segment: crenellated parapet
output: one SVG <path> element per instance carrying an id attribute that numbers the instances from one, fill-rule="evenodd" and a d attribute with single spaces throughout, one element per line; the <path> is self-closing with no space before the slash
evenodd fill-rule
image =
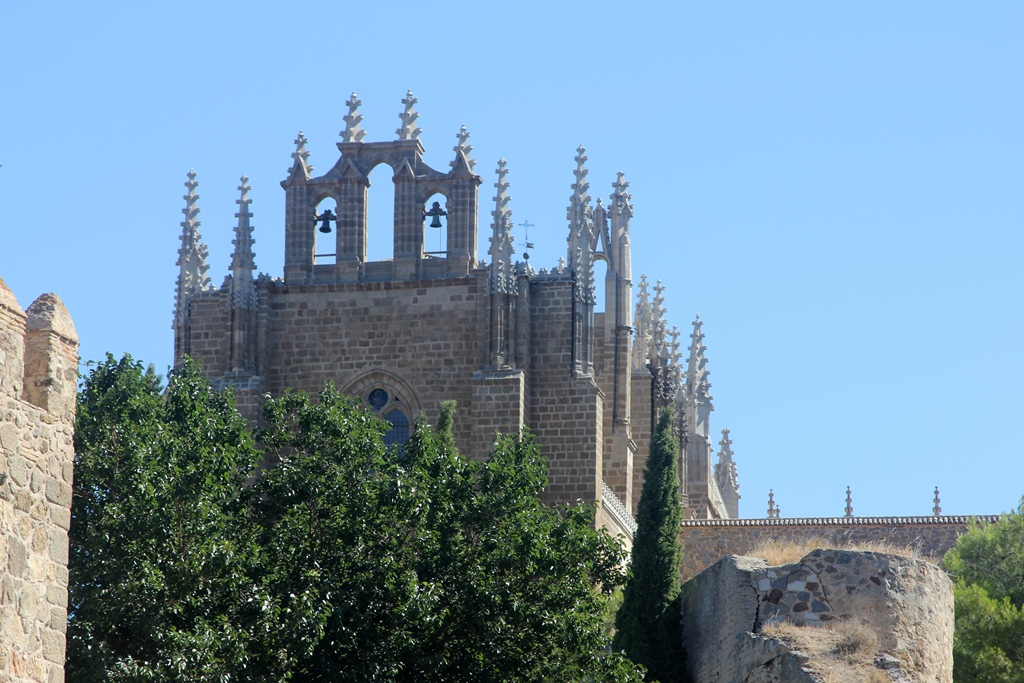
<path id="1" fill-rule="evenodd" d="M 56 295 L 43 294 L 24 312 L 4 282 L 0 278 L 0 655 L 0 680 L 21 683 L 40 681 L 63 681 L 68 596 L 68 532 L 70 525 L 74 458 L 73 437 L 77 387 L 78 337 L 68 311 Z"/>

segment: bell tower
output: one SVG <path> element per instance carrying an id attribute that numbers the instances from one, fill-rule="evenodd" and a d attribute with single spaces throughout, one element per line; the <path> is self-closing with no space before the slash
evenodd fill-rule
<path id="1" fill-rule="evenodd" d="M 474 172 L 469 135 L 464 125 L 459 132 L 450 171 L 443 173 L 432 168 L 423 161 L 424 148 L 418 137 L 423 130 L 416 125 L 419 115 L 415 110 L 416 99 L 409 90 L 404 99 L 396 141 L 387 142 L 366 142 L 358 107 L 362 104 L 354 92 L 347 102 L 346 126 L 337 145 L 342 156 L 324 176 L 312 177 L 305 150 L 306 138 L 300 133 L 288 177 L 282 183 L 286 196 L 285 281 L 295 285 L 431 279 L 467 276 L 476 265 L 478 192 L 482 179 Z M 393 170 L 394 196 L 393 260 L 368 263 L 367 259 L 367 201 L 370 171 L 381 163 Z M 447 249 L 441 254 L 427 254 L 424 249 L 424 222 L 428 214 L 426 202 L 437 193 L 445 197 L 445 205 L 430 213 L 436 219 L 443 215 L 447 220 Z M 328 198 L 337 204 L 337 216 L 321 212 L 318 223 L 317 206 Z M 326 242 L 334 248 L 317 246 L 318 230 L 321 243 Z"/>

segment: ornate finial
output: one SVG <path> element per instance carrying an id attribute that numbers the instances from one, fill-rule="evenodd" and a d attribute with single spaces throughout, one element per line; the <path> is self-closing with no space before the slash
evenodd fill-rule
<path id="1" fill-rule="evenodd" d="M 737 469 L 734 461 L 731 446 L 733 442 L 729 438 L 730 430 L 726 428 L 721 430 L 722 438 L 719 443 L 720 448 L 718 456 L 719 460 L 715 465 L 714 470 L 716 481 L 722 493 L 738 494 L 739 490 Z"/>
<path id="2" fill-rule="evenodd" d="M 653 336 L 654 324 L 651 305 L 649 300 L 648 281 L 646 275 L 641 274 L 637 295 L 637 301 L 634 316 L 634 339 L 632 351 L 632 360 L 633 368 L 638 369 L 645 367 L 649 359 Z"/>
<path id="3" fill-rule="evenodd" d="M 559 257 L 558 262 L 558 267 L 554 270 L 560 274 L 564 273 L 565 269 L 566 262 L 564 257 Z"/>
<path id="4" fill-rule="evenodd" d="M 500 158 L 496 171 L 499 180 L 493 185 L 498 191 L 494 198 L 495 208 L 492 214 L 494 221 L 489 254 L 491 258 L 490 275 L 487 285 L 490 293 L 516 294 L 515 278 L 511 258 L 514 251 L 513 245 L 511 211 L 508 207 L 510 197 L 507 192 L 510 185 L 506 179 L 508 171 L 505 158 Z"/>
<path id="5" fill-rule="evenodd" d="M 590 185 L 585 179 L 589 172 L 584 166 L 588 158 L 585 154 L 585 147 L 581 144 L 577 149 L 577 155 L 575 159 L 577 167 L 574 172 L 576 182 L 572 185 L 574 205 L 586 205 L 590 199 L 588 192 Z"/>
<path id="6" fill-rule="evenodd" d="M 712 398 L 709 392 L 712 385 L 708 380 L 710 373 L 707 369 L 707 361 L 705 354 L 707 349 L 703 342 L 702 322 L 698 314 L 693 323 L 693 331 L 690 336 L 691 340 L 689 351 L 687 374 L 687 393 L 700 403 L 713 409 L 711 402 Z"/>
<path id="7" fill-rule="evenodd" d="M 652 368 L 659 366 L 661 352 L 666 343 L 667 331 L 667 323 L 665 319 L 664 294 L 665 288 L 659 278 L 653 288 L 655 295 L 651 308 L 652 334 L 652 342 L 649 351 L 649 358 Z"/>
<path id="8" fill-rule="evenodd" d="M 940 504 L 940 500 L 939 489 L 936 485 L 934 492 L 933 507 L 932 511 L 934 516 L 940 516 L 942 511 Z"/>
<path id="9" fill-rule="evenodd" d="M 612 183 L 613 191 L 611 198 L 611 206 L 613 211 L 625 211 L 632 216 L 632 210 L 631 195 L 628 191 L 630 183 L 625 180 L 624 172 L 618 171 L 616 181 Z"/>
<path id="10" fill-rule="evenodd" d="M 307 173 L 311 173 L 314 167 L 308 163 L 310 153 L 306 148 L 308 140 L 304 135 L 303 131 L 300 130 L 294 142 L 296 149 L 292 154 L 293 162 L 293 168 L 297 165 L 305 169 Z"/>
<path id="11" fill-rule="evenodd" d="M 774 499 L 773 489 L 770 489 L 769 493 L 767 515 L 769 519 L 774 519 L 779 517 L 779 509 L 776 505 Z"/>
<path id="12" fill-rule="evenodd" d="M 413 95 L 412 91 L 408 90 L 405 98 L 400 101 L 405 105 L 404 111 L 399 115 L 402 125 L 396 131 L 399 140 L 416 140 L 423 129 L 414 126 L 419 114 L 414 111 L 414 105 L 419 101 Z"/>
<path id="13" fill-rule="evenodd" d="M 198 204 L 199 195 L 195 191 L 199 184 L 196 180 L 196 172 L 190 169 L 187 175 L 188 180 L 184 183 L 188 191 L 184 197 L 186 205 L 182 211 L 186 219 L 181 223 L 182 231 L 180 236 L 181 246 L 178 252 L 179 273 L 176 286 L 176 301 L 174 319 L 174 327 L 184 323 L 188 317 L 188 303 L 195 293 L 211 288 L 211 282 L 207 274 L 209 267 L 207 263 L 208 249 L 202 239 L 198 229 L 201 223 L 198 219 L 200 211 Z"/>
<path id="14" fill-rule="evenodd" d="M 853 517 L 853 513 L 852 500 L 851 490 L 848 485 L 846 488 L 846 498 L 845 517 L 849 518 Z"/>
<path id="15" fill-rule="evenodd" d="M 240 198 L 235 202 L 240 206 L 235 216 L 238 220 L 233 241 L 234 249 L 231 258 L 231 305 L 236 308 L 256 309 L 257 296 L 253 278 L 253 274 L 256 268 L 254 261 L 252 229 L 250 221 L 253 215 L 249 209 L 252 200 L 248 198 L 248 193 L 251 188 L 248 184 L 249 177 L 243 173 L 240 180 Z"/>
<path id="16" fill-rule="evenodd" d="M 468 140 L 470 136 L 465 125 L 461 125 L 460 131 L 457 135 L 458 144 L 453 149 L 457 154 L 462 153 L 465 157 L 467 164 L 471 170 L 476 165 L 476 161 L 471 158 L 470 154 L 473 149 L 472 145 L 468 144 Z M 451 167 L 455 166 L 456 162 L 454 161 L 448 163 Z"/>
<path id="17" fill-rule="evenodd" d="M 352 92 L 349 100 L 345 103 L 348 108 L 348 113 L 344 118 L 346 126 L 344 130 L 340 134 L 344 142 L 361 142 L 367 132 L 361 129 L 362 115 L 358 113 L 358 108 L 363 103 L 357 97 L 356 93 Z"/>

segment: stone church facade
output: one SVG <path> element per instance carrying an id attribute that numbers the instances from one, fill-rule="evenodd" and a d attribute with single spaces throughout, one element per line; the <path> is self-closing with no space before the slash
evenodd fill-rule
<path id="1" fill-rule="evenodd" d="M 355 93 L 349 101 L 337 161 L 325 174 L 315 177 L 301 131 L 285 181 L 284 272 L 280 279 L 256 273 L 247 178 L 242 176 L 229 274 L 220 288 L 212 288 L 199 227 L 195 172 L 187 178 L 174 318 L 175 358 L 191 355 L 218 386 L 232 386 L 240 408 L 255 419 L 262 396 L 292 389 L 316 392 L 330 381 L 393 424 L 389 441 L 402 443 L 418 415 L 435 420 L 440 401 L 457 400 L 456 444 L 469 457 L 485 457 L 495 433 L 531 429 L 549 462 L 548 502 L 598 502 L 598 523 L 631 538 L 650 436 L 660 407 L 676 402 L 682 446 L 679 460 L 687 517 L 697 519 L 737 518 L 739 493 L 728 430 L 723 430 L 716 463 L 709 421 L 712 409 L 701 320 L 695 320 L 685 359 L 676 328 L 668 328 L 661 282 L 651 288 L 641 276 L 635 293 L 630 249 L 633 209 L 627 183 L 620 172 L 606 201 L 590 198 L 584 147 L 578 148 L 568 214 L 566 258 L 550 269 L 534 270 L 526 255 L 515 261 L 506 162 L 498 161 L 486 261 L 478 260 L 479 176 L 464 127 L 458 134 L 449 171 L 439 171 L 425 164 L 412 92 L 406 95 L 396 140 L 366 143 Z M 370 171 L 383 163 L 392 169 L 394 186 L 393 259 L 367 260 L 367 201 Z M 595 262 L 605 261 L 604 312 L 595 311 Z M 426 245 L 430 224 L 445 231 L 444 250 L 431 253 Z"/>

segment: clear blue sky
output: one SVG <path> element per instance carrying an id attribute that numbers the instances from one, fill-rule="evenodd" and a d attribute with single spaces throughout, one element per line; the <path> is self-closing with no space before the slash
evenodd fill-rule
<path id="1" fill-rule="evenodd" d="M 636 2 L 457 3 L 353 2 L 73 3 L 5 2 L 0 18 L 0 273 L 24 307 L 45 290 L 59 293 L 75 317 L 85 360 L 127 351 L 163 370 L 172 362 L 171 316 L 186 171 L 198 171 L 202 228 L 216 285 L 228 271 L 239 175 L 249 174 L 259 270 L 282 275 L 284 180 L 297 131 L 304 130 L 318 174 L 333 165 L 348 94 L 358 91 L 369 141 L 393 139 L 405 90 L 415 91 L 428 164 L 446 170 L 460 124 L 468 125 L 482 185 L 481 244 L 486 245 L 496 160 L 507 157 L 515 223 L 530 220 L 534 266 L 551 267 L 564 252 L 574 148 L 587 145 L 592 196 L 608 197 L 617 170 L 626 172 L 635 205 L 632 239 L 634 275 L 664 280 L 670 320 L 687 333 L 696 313 L 704 319 L 715 405 L 711 426 L 731 428 L 740 475 L 742 516 L 763 516 L 770 487 L 785 516 L 842 515 L 847 484 L 858 515 L 926 515 L 938 484 L 945 514 L 995 513 L 1015 507 L 1024 489 L 1024 455 L 1021 448 L 1024 208 L 1024 2 Z M 391 229 L 379 210 L 370 217 L 371 254 L 385 255 Z M 390 182 L 379 170 L 371 176 L 371 212 L 390 202 Z"/>

